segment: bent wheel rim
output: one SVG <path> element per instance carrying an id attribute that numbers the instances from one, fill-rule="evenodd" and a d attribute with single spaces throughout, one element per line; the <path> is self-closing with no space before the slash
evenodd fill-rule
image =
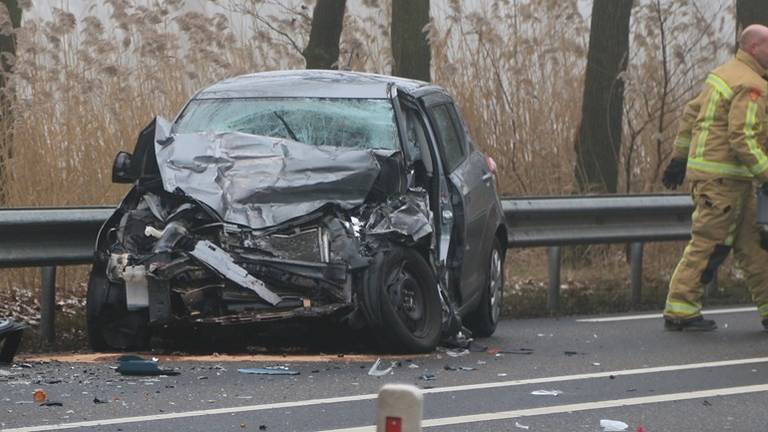
<path id="1" fill-rule="evenodd" d="M 415 277 L 405 266 L 396 272 L 390 280 L 389 289 L 389 298 L 392 306 L 395 310 L 397 316 L 410 333 L 416 337 L 424 337 L 429 331 L 427 327 L 429 311 L 427 309 L 425 295 L 417 277 Z"/>

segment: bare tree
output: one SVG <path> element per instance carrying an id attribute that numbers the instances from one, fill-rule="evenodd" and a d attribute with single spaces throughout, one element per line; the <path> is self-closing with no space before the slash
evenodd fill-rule
<path id="1" fill-rule="evenodd" d="M 625 127 L 623 151 L 623 191 L 627 193 L 634 192 L 651 192 L 660 185 L 659 178 L 672 150 L 672 142 L 676 133 L 677 119 L 685 104 L 701 86 L 702 77 L 716 64 L 719 53 L 726 51 L 731 34 L 724 36 L 727 19 L 727 6 L 721 5 L 720 9 L 703 11 L 695 0 L 683 0 L 672 2 L 649 0 L 636 7 L 633 11 L 632 43 L 633 51 L 628 69 L 624 74 L 625 88 L 624 104 L 625 114 Z"/>
<path id="2" fill-rule="evenodd" d="M 12 116 L 14 100 L 13 96 L 14 92 L 10 85 L 16 56 L 16 46 L 15 29 L 20 28 L 22 12 L 17 0 L 2 0 L 2 8 L 0 12 L 0 51 L 0 122 L 3 134 L 0 138 L 0 206 L 5 202 L 5 193 L 3 185 L 7 182 L 3 180 L 6 163 L 11 154 L 13 137 L 11 132 L 13 120 Z"/>
<path id="3" fill-rule="evenodd" d="M 306 61 L 306 69 L 338 69 L 339 44 L 342 31 L 346 4 L 346 0 L 318 0 L 313 13 L 311 29 L 309 41 L 302 54 Z"/>
<path id="4" fill-rule="evenodd" d="M 308 69 L 338 69 L 339 49 L 346 8 L 346 0 L 317 0 L 311 18 L 308 13 L 309 8 L 304 1 L 294 0 L 265 0 L 261 1 L 243 0 L 233 0 L 228 7 L 231 11 L 251 17 L 258 36 L 270 42 L 273 53 L 279 55 L 284 59 L 295 62 L 297 55 L 303 58 Z"/>
<path id="5" fill-rule="evenodd" d="M 431 81 L 430 67 L 431 63 L 431 51 L 426 28 L 430 21 L 430 0 L 392 0 L 392 9 L 391 42 L 393 58 L 392 75 L 426 81 Z"/>
<path id="6" fill-rule="evenodd" d="M 580 190 L 584 192 L 601 192 L 616 193 L 618 186 L 618 163 L 621 146 L 624 83 L 621 74 L 626 68 L 629 51 L 629 25 L 633 0 L 595 0 L 593 4 L 586 76 L 582 106 L 582 117 L 576 144 L 576 177 Z"/>

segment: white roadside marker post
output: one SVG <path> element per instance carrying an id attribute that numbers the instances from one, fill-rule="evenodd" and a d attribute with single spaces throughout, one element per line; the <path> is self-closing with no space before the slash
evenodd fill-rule
<path id="1" fill-rule="evenodd" d="M 423 397 L 419 389 L 411 385 L 401 384 L 387 384 L 383 386 L 378 395 L 377 402 L 376 432 L 422 432 L 421 428 Z"/>

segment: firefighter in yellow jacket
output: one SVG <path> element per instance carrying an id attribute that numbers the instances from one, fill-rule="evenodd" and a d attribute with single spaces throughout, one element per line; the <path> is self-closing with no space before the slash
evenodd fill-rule
<path id="1" fill-rule="evenodd" d="M 711 72 L 707 77 L 701 93 L 687 105 L 683 113 L 672 159 L 661 180 L 668 189 L 681 185 L 687 173 L 695 208 L 692 218 L 691 240 L 673 274 L 664 312 L 665 326 L 668 330 L 692 330 L 707 331 L 716 329 L 716 323 L 701 316 L 701 299 L 704 286 L 715 277 L 717 268 L 732 250 L 739 266 L 747 274 L 747 283 L 760 314 L 764 328 L 768 329 L 768 239 L 757 226 L 754 183 L 768 184 L 768 159 L 764 146 L 768 137 L 766 110 L 768 103 L 768 83 L 765 78 L 768 67 L 768 27 L 754 25 L 746 28 L 739 39 L 740 49 L 734 57 Z"/>

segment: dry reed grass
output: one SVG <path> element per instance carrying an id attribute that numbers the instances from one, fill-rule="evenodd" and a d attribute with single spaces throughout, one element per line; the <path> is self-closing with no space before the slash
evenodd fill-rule
<path id="1" fill-rule="evenodd" d="M 111 162 L 117 150 L 131 149 L 138 131 L 157 114 L 171 118 L 193 92 L 222 78 L 249 72 L 304 67 L 299 51 L 308 36 L 312 2 L 300 0 L 211 0 L 205 13 L 186 9 L 182 0 L 107 0 L 105 19 L 92 10 L 82 17 L 55 8 L 52 19 L 27 18 L 18 34 L 19 45 L 16 77 L 15 138 L 0 144 L 0 155 L 5 155 L 0 186 L 6 197 L 5 207 L 116 204 L 127 188 L 109 183 Z M 576 0 L 477 0 L 471 8 L 459 0 L 432 1 L 435 22 L 428 28 L 433 48 L 433 78 L 453 93 L 476 145 L 495 158 L 501 171 L 500 186 L 505 195 L 570 194 L 573 190 L 573 142 L 579 118 L 589 25 Z M 679 107 L 695 89 L 705 70 L 715 65 L 728 50 L 726 43 L 732 39 L 719 20 L 723 10 L 701 11 L 701 2 L 682 0 L 663 2 L 643 1 L 634 11 L 631 66 L 626 75 L 627 120 L 622 182 L 628 192 L 657 190 L 659 167 L 670 148 Z M 389 46 L 389 1 L 365 0 L 351 8 L 345 19 L 340 66 L 348 69 L 387 73 L 391 62 Z M 650 277 L 667 278 L 680 245 L 652 245 L 645 256 Z M 38 286 L 37 272 L 17 270 L 0 274 L 0 289 L 13 285 Z M 59 271 L 59 286 L 82 293 L 85 271 L 77 268 Z M 597 266 L 624 261 L 621 247 L 610 247 L 592 256 Z M 515 259 L 541 260 L 541 251 L 514 255 Z"/>

